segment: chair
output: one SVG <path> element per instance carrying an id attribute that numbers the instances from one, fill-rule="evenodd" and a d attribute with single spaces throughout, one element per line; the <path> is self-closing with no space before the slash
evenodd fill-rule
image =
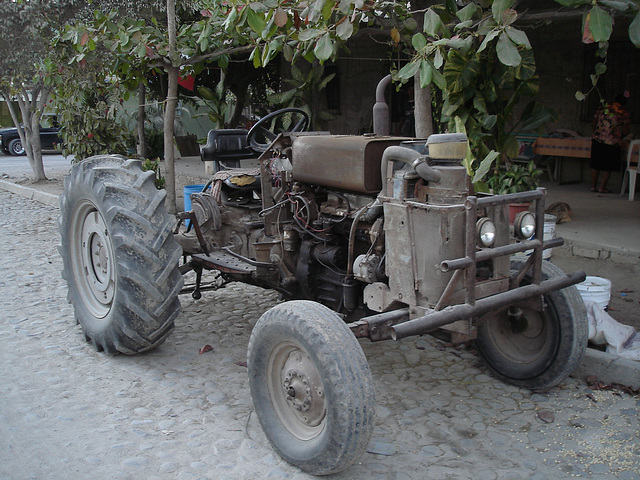
<path id="1" fill-rule="evenodd" d="M 203 162 L 208 161 L 214 162 L 214 171 L 216 172 L 227 169 L 240 167 L 240 160 L 257 158 L 259 155 L 247 146 L 246 140 L 248 131 L 243 129 L 221 129 L 217 130 L 209 130 L 207 137 L 207 143 L 200 149 L 201 159 Z"/>
<path id="2" fill-rule="evenodd" d="M 260 194 L 260 167 L 241 168 L 241 160 L 256 159 L 260 154 L 248 147 L 246 141 L 248 131 L 243 129 L 221 129 L 208 131 L 207 142 L 200 150 L 202 162 L 213 161 L 212 194 L 218 202 L 227 205 L 243 206 L 253 208 L 261 208 Z"/>
<path id="3" fill-rule="evenodd" d="M 640 154 L 640 140 L 634 140 L 630 142 L 627 153 L 627 158 L 626 169 L 623 177 L 620 196 L 623 195 L 627 186 L 627 179 L 628 177 L 629 197 L 629 201 L 633 201 L 634 199 L 636 183 L 636 179 L 640 172 L 638 166 Z"/>

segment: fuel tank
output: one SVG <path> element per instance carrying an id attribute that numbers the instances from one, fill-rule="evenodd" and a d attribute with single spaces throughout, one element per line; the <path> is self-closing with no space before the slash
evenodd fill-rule
<path id="1" fill-rule="evenodd" d="M 323 135 L 293 137 L 292 150 L 293 180 L 325 187 L 360 193 L 373 194 L 378 192 L 382 189 L 381 170 L 381 161 L 383 152 L 387 147 L 397 145 L 409 139 L 403 137 L 369 136 Z"/>

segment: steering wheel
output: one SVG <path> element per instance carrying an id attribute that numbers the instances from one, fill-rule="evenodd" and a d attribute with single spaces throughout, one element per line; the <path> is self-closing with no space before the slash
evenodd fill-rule
<path id="1" fill-rule="evenodd" d="M 247 135 L 247 145 L 253 150 L 257 152 L 264 152 L 277 136 L 275 129 L 279 117 L 287 115 L 298 115 L 302 118 L 293 126 L 294 127 L 284 131 L 291 132 L 296 132 L 305 131 L 309 124 L 309 116 L 306 111 L 299 108 L 290 107 L 275 111 L 261 118 L 249 131 Z M 270 127 L 265 126 L 270 122 Z"/>

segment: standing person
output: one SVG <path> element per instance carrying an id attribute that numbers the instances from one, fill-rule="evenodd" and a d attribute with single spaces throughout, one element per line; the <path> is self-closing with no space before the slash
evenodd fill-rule
<path id="1" fill-rule="evenodd" d="M 601 106 L 594 115 L 591 154 L 591 192 L 611 193 L 606 186 L 612 171 L 618 170 L 621 148 L 624 144 L 624 139 L 629 133 L 630 116 L 623 108 L 626 103 L 626 97 L 621 94 L 615 97 L 614 104 Z M 602 171 L 602 177 L 598 188 L 598 177 Z"/>

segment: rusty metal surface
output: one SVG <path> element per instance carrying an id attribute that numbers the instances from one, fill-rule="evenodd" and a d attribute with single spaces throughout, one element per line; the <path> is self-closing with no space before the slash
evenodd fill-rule
<path id="1" fill-rule="evenodd" d="M 205 268 L 217 270 L 226 273 L 231 273 L 248 275 L 255 271 L 256 267 L 251 265 L 244 261 L 228 253 L 217 251 L 208 255 L 202 254 L 197 254 L 192 256 L 193 261 L 203 265 Z"/>
<path id="2" fill-rule="evenodd" d="M 293 177 L 296 181 L 305 182 L 310 184 L 362 193 L 377 193 L 382 189 L 381 170 L 381 161 L 384 150 L 389 146 L 398 145 L 407 138 L 393 137 L 377 137 L 325 135 L 293 137 Z"/>
<path id="3" fill-rule="evenodd" d="M 478 317 L 497 309 L 576 284 L 584 280 L 587 275 L 583 272 L 576 272 L 563 277 L 559 277 L 544 281 L 537 285 L 533 284 L 524 286 L 488 297 L 477 300 L 474 306 L 466 304 L 457 305 L 448 307 L 441 311 L 429 314 L 392 327 L 392 336 L 395 340 L 414 335 L 422 334 L 461 319 Z"/>
<path id="4" fill-rule="evenodd" d="M 391 339 L 391 326 L 409 318 L 410 308 L 400 309 L 365 317 L 356 322 L 347 324 L 357 338 L 369 338 L 372 342 Z"/>

